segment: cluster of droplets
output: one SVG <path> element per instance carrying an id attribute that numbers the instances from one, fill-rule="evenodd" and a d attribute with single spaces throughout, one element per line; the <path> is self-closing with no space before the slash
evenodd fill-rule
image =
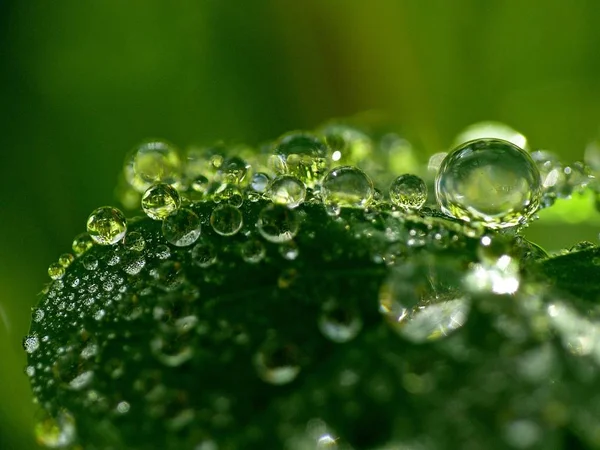
<path id="1" fill-rule="evenodd" d="M 432 156 L 426 170 L 419 167 L 409 141 L 394 133 L 369 133 L 360 128 L 337 123 L 325 125 L 314 132 L 292 132 L 258 150 L 238 145 L 188 149 L 184 155 L 169 142 L 157 140 L 142 143 L 126 159 L 121 197 L 125 207 L 143 211 L 155 228 L 150 235 L 115 207 L 99 207 L 88 216 L 87 232 L 75 237 L 71 250 L 49 266 L 48 273 L 53 281 L 32 317 L 35 324 L 49 326 L 52 318 L 78 330 L 75 344 L 56 346 L 49 335 L 31 333 L 22 344 L 33 361 L 25 371 L 34 380 L 44 371 L 47 381 L 84 397 L 92 408 L 104 408 L 117 415 L 127 415 L 132 405 L 127 397 L 112 398 L 94 387 L 96 374 L 107 370 L 112 381 L 121 379 L 125 363 L 116 359 L 103 369 L 95 361 L 110 343 L 98 342 L 87 329 L 98 324 L 143 321 L 157 329 L 147 345 L 153 358 L 164 367 L 179 367 L 195 359 L 207 334 L 220 343 L 245 348 L 252 342 L 245 330 L 232 328 L 225 320 L 211 324 L 198 314 L 196 304 L 202 293 L 188 271 L 208 285 L 223 286 L 222 272 L 241 262 L 259 268 L 268 262 L 282 267 L 276 282 L 278 301 L 298 290 L 302 278 L 300 237 L 310 241 L 321 228 L 305 225 L 309 212 L 322 211 L 322 218 L 357 241 L 368 242 L 369 260 L 384 272 L 375 297 L 385 324 L 409 343 L 416 345 L 448 337 L 467 323 L 473 303 L 486 296 L 518 296 L 521 283 L 521 262 L 545 259 L 545 252 L 516 234 L 498 234 L 497 229 L 523 227 L 539 208 L 551 205 L 556 198 L 567 197 L 595 182 L 591 163 L 562 166 L 552 154 L 544 151 L 531 152 L 524 136 L 503 125 L 492 123 L 476 124 L 461 134 L 453 151 Z M 260 381 L 275 386 L 290 384 L 302 374 L 305 358 L 302 346 L 268 329 L 248 361 Z M 363 332 L 366 319 L 359 303 L 342 294 L 320 299 L 315 329 L 334 345 L 349 343 Z M 137 382 L 134 391 L 143 393 L 150 416 L 164 418 L 175 431 L 194 421 L 194 412 L 173 386 L 167 387 L 151 377 Z M 36 432 L 41 445 L 63 448 L 75 440 L 75 420 L 69 411 L 62 410 L 51 419 L 40 420 Z M 302 433 L 301 446 L 309 441 L 319 448 L 342 448 L 333 432 L 321 422 L 317 431 Z M 467 246 L 467 237 L 475 243 L 476 260 L 437 256 L 434 252 Z M 354 250 L 332 244 L 322 255 L 324 261 L 352 258 Z M 223 396 L 209 412 L 228 424 L 230 400 Z M 422 380 L 408 376 L 404 381 L 407 391 L 425 390 Z M 358 375 L 348 372 L 341 375 L 340 387 L 356 384 Z M 126 344 L 121 348 L 133 360 L 142 356 Z M 178 413 L 170 416 L 163 403 L 168 400 Z M 79 263 L 82 275 L 75 275 L 68 268 Z M 50 366 L 34 361 L 43 357 L 53 360 Z M 39 396 L 44 388 L 38 383 L 33 392 Z M 209 439 L 197 448 L 213 448 Z M 103 253 L 95 245 L 110 250 Z"/>

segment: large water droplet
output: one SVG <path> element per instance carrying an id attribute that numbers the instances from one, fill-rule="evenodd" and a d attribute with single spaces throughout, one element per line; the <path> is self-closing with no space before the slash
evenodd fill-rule
<path id="1" fill-rule="evenodd" d="M 343 166 L 331 170 L 325 177 L 322 183 L 321 190 L 322 199 L 325 205 L 338 208 L 341 207 L 364 208 L 370 204 L 374 195 L 374 189 L 373 184 L 369 177 L 361 170 L 355 167 L 349 166 Z"/>
<path id="2" fill-rule="evenodd" d="M 148 217 L 155 220 L 162 220 L 177 210 L 181 204 L 181 200 L 178 191 L 168 184 L 160 183 L 150 187 L 144 194 L 141 201 L 142 208 Z"/>
<path id="3" fill-rule="evenodd" d="M 437 200 L 442 210 L 449 215 L 471 222 L 479 222 L 490 228 L 500 228 L 509 227 L 524 223 L 538 208 L 541 195 L 541 184 L 540 173 L 529 155 L 523 150 L 509 142 L 496 139 L 482 139 L 463 144 L 450 153 L 443 161 L 435 183 Z"/>
<path id="4" fill-rule="evenodd" d="M 405 174 L 396 178 L 391 184 L 389 192 L 392 203 L 406 210 L 417 210 L 421 208 L 427 199 L 427 188 L 425 182 L 418 176 L 410 174 Z"/>
<path id="5" fill-rule="evenodd" d="M 164 237 L 170 244 L 181 247 L 188 246 L 194 243 L 200 235 L 201 231 L 201 225 L 199 217 L 192 211 L 186 208 L 182 208 L 165 218 L 162 225 L 162 232 Z"/>
<path id="6" fill-rule="evenodd" d="M 260 234 L 268 241 L 276 243 L 280 243 L 289 241 L 295 237 L 299 230 L 300 225 L 300 221 L 296 213 L 292 210 L 283 206 L 271 204 L 265 207 L 259 214 L 257 225 Z"/>
<path id="7" fill-rule="evenodd" d="M 314 187 L 320 180 L 327 169 L 327 147 L 323 141 L 316 136 L 306 133 L 299 133 L 290 133 L 282 137 L 275 149 L 275 154 L 271 159 L 271 165 L 275 172 L 281 174 L 287 173 L 294 176 L 310 187 Z"/>
<path id="8" fill-rule="evenodd" d="M 231 236 L 236 234 L 242 228 L 243 222 L 243 216 L 239 209 L 229 204 L 224 204 L 216 207 L 212 212 L 210 218 L 210 223 L 214 231 L 218 234 L 224 236 Z"/>
<path id="9" fill-rule="evenodd" d="M 92 239 L 97 243 L 101 245 L 113 245 L 124 239 L 127 229 L 127 225 L 126 218 L 120 210 L 112 207 L 106 206 L 94 210 L 87 220 L 87 230 Z"/>

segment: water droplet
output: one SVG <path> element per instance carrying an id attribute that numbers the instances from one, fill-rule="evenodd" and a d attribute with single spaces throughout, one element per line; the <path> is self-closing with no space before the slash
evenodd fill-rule
<path id="1" fill-rule="evenodd" d="M 71 263 L 75 260 L 75 258 L 72 254 L 66 253 L 60 256 L 58 260 L 58 264 L 65 268 L 65 269 L 69 267 Z"/>
<path id="2" fill-rule="evenodd" d="M 225 159 L 220 166 L 219 174 L 221 181 L 227 184 L 238 185 L 243 184 L 251 168 L 249 164 L 241 158 L 234 156 Z"/>
<path id="3" fill-rule="evenodd" d="M 217 260 L 217 253 L 215 247 L 209 242 L 201 242 L 194 247 L 191 252 L 193 263 L 200 267 L 205 268 L 210 266 L 214 264 Z"/>
<path id="4" fill-rule="evenodd" d="M 347 125 L 337 123 L 333 123 L 325 126 L 321 131 L 331 151 L 330 160 L 338 165 L 351 165 L 358 166 L 373 155 L 373 144 L 370 138 L 363 132 L 357 129 Z"/>
<path id="5" fill-rule="evenodd" d="M 158 140 L 143 143 L 136 148 L 129 157 L 124 168 L 126 181 L 137 191 L 141 193 L 145 192 L 150 186 L 156 183 L 176 184 L 181 178 L 181 162 L 178 150 L 171 144 L 167 142 Z"/>
<path id="6" fill-rule="evenodd" d="M 154 185 L 147 189 L 142 198 L 141 202 L 142 208 L 147 216 L 154 220 L 162 220 L 177 210 L 181 204 L 181 199 L 177 190 L 168 184 L 162 183 Z"/>
<path id="7" fill-rule="evenodd" d="M 38 323 L 42 321 L 45 315 L 45 313 L 43 309 L 38 308 L 38 309 L 35 310 L 33 314 L 33 321 L 37 322 Z"/>
<path id="8" fill-rule="evenodd" d="M 524 223 L 538 208 L 541 195 L 541 184 L 540 173 L 531 158 L 525 151 L 506 141 L 495 139 L 482 139 L 463 144 L 450 153 L 443 161 L 435 183 L 437 201 L 445 213 L 469 222 L 480 222 L 490 228 L 504 228 Z"/>
<path id="9" fill-rule="evenodd" d="M 421 208 L 427 199 L 427 188 L 425 182 L 418 176 L 410 174 L 405 174 L 396 178 L 391 184 L 389 192 L 391 201 L 397 206 L 407 210 L 417 210 Z"/>
<path id="10" fill-rule="evenodd" d="M 299 230 L 300 224 L 300 220 L 295 211 L 283 206 L 271 204 L 262 209 L 258 216 L 257 227 L 260 234 L 267 240 L 274 243 L 280 243 L 289 241 L 295 237 Z"/>
<path id="11" fill-rule="evenodd" d="M 29 335 L 24 338 L 23 343 L 23 347 L 26 352 L 30 354 L 32 354 L 38 349 L 40 345 L 39 338 L 35 335 Z"/>
<path id="12" fill-rule="evenodd" d="M 76 256 L 80 256 L 92 247 L 94 242 L 88 233 L 82 233 L 76 236 L 72 244 L 72 248 Z"/>
<path id="13" fill-rule="evenodd" d="M 469 306 L 460 287 L 460 272 L 455 261 L 438 258 L 436 259 L 422 258 L 394 267 L 381 287 L 379 296 L 380 310 L 386 317 L 394 329 L 403 337 L 413 342 L 420 343 L 429 340 L 439 339 L 446 336 L 466 322 Z"/>
<path id="14" fill-rule="evenodd" d="M 294 241 L 289 241 L 283 243 L 279 245 L 279 253 L 283 258 L 291 261 L 296 259 L 299 254 L 299 249 L 297 245 Z"/>
<path id="15" fill-rule="evenodd" d="M 525 149 L 527 148 L 527 140 L 525 136 L 504 123 L 492 121 L 483 121 L 471 125 L 458 134 L 454 141 L 454 145 L 457 146 L 469 141 L 490 138 L 499 139 L 510 142 L 520 148 Z"/>
<path id="16" fill-rule="evenodd" d="M 85 255 L 82 259 L 82 263 L 85 269 L 91 271 L 95 270 L 98 266 L 98 261 L 94 256 L 90 255 Z"/>
<path id="17" fill-rule="evenodd" d="M 216 208 L 212 211 L 210 218 L 210 223 L 214 231 L 218 234 L 224 236 L 231 236 L 236 234 L 241 228 L 243 224 L 243 219 L 241 211 L 233 206 L 227 204 L 216 206 Z"/>
<path id="18" fill-rule="evenodd" d="M 126 218 L 121 211 L 115 208 L 106 206 L 98 208 L 92 212 L 87 221 L 87 230 L 92 239 L 97 243 L 101 245 L 114 245 L 124 238 L 127 228 Z"/>
<path id="19" fill-rule="evenodd" d="M 55 280 L 59 280 L 60 279 L 64 276 L 65 272 L 65 267 L 56 261 L 55 263 L 51 263 L 48 268 L 48 273 L 51 279 Z"/>
<path id="20" fill-rule="evenodd" d="M 338 343 L 348 342 L 356 337 L 362 328 L 362 319 L 355 308 L 335 302 L 327 302 L 324 306 L 318 321 L 319 329 L 323 335 L 332 341 Z"/>
<path id="21" fill-rule="evenodd" d="M 327 145 L 317 137 L 311 134 L 294 132 L 295 133 L 289 133 L 280 138 L 279 142 L 275 149 L 275 153 L 271 158 L 270 163 L 274 171 L 279 174 L 289 174 L 299 179 L 307 186 L 312 188 L 320 181 L 327 169 Z"/>
<path id="22" fill-rule="evenodd" d="M 182 266 L 179 262 L 167 261 L 162 263 L 157 272 L 158 277 L 157 281 L 159 286 L 167 291 L 173 291 L 182 286 L 185 281 L 185 275 Z"/>
<path id="23" fill-rule="evenodd" d="M 71 414 L 65 410 L 60 410 L 56 419 L 48 417 L 38 422 L 35 426 L 35 436 L 38 444 L 47 448 L 68 448 L 75 442 L 76 436 L 76 429 L 75 420 Z"/>
<path id="24" fill-rule="evenodd" d="M 94 375 L 94 371 L 85 371 L 78 375 L 70 381 L 68 385 L 71 390 L 81 390 L 89 386 L 93 379 Z"/>
<path id="25" fill-rule="evenodd" d="M 138 252 L 142 252 L 144 250 L 146 243 L 144 238 L 140 232 L 135 231 L 127 234 L 125 241 L 125 246 L 128 251 Z"/>
<path id="26" fill-rule="evenodd" d="M 274 385 L 283 385 L 292 382 L 298 375 L 300 371 L 299 358 L 299 353 L 297 348 L 291 345 L 284 345 L 273 342 L 268 342 L 257 352 L 254 358 L 254 363 L 258 376 L 264 381 Z"/>
<path id="27" fill-rule="evenodd" d="M 283 205 L 289 208 L 295 208 L 305 201 L 306 193 L 306 188 L 300 180 L 292 176 L 286 175 L 279 176 L 272 181 L 269 187 L 269 194 L 273 203 Z"/>
<path id="28" fill-rule="evenodd" d="M 152 339 L 150 343 L 150 347 L 153 354 L 162 364 L 171 367 L 177 367 L 190 360 L 194 356 L 193 348 L 190 344 L 186 335 L 182 335 L 174 329 L 162 330 L 159 335 Z"/>
<path id="29" fill-rule="evenodd" d="M 168 259 L 171 255 L 171 251 L 169 247 L 168 246 L 163 244 L 160 244 L 156 246 L 154 254 L 159 259 L 164 260 Z"/>
<path id="30" fill-rule="evenodd" d="M 258 263 L 265 257 L 266 251 L 264 244 L 260 240 L 256 239 L 251 239 L 244 242 L 240 247 L 240 253 L 243 260 L 249 263 Z"/>
<path id="31" fill-rule="evenodd" d="M 181 247 L 188 246 L 194 243 L 200 235 L 201 231 L 201 226 L 199 217 L 192 211 L 186 208 L 181 208 L 178 211 L 164 219 L 162 227 L 162 232 L 165 239 L 173 245 Z"/>
<path id="32" fill-rule="evenodd" d="M 118 414 L 124 414 L 128 413 L 130 409 L 130 405 L 129 403 L 125 401 L 122 401 L 118 403 L 115 409 Z"/>
<path id="33" fill-rule="evenodd" d="M 128 253 L 124 261 L 123 269 L 127 274 L 131 275 L 135 275 L 139 274 L 144 267 L 146 263 L 145 258 L 141 255 L 137 254 L 137 252 Z"/>
<path id="34" fill-rule="evenodd" d="M 349 166 L 342 166 L 331 170 L 325 177 L 322 183 L 321 190 L 321 195 L 323 202 L 326 206 L 341 207 L 364 208 L 368 206 L 373 199 L 374 193 L 374 189 L 373 184 L 369 177 L 361 170 L 355 167 Z"/>
<path id="35" fill-rule="evenodd" d="M 259 193 L 263 193 L 267 190 L 270 180 L 268 175 L 262 172 L 258 172 L 253 175 L 250 185 L 253 190 Z"/>

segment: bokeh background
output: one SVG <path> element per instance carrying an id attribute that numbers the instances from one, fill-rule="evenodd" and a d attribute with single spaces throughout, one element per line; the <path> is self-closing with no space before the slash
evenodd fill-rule
<path id="1" fill-rule="evenodd" d="M 36 448 L 32 436 L 33 410 L 20 342 L 28 327 L 30 310 L 47 278 L 47 266 L 69 248 L 73 237 L 84 229 L 86 217 L 93 208 L 114 202 L 114 187 L 126 151 L 145 137 L 164 137 L 180 145 L 205 144 L 221 138 L 240 140 L 254 144 L 293 129 L 312 128 L 327 119 L 373 109 L 384 111 L 416 141 L 423 161 L 432 153 L 447 150 L 457 132 L 479 120 L 500 120 L 525 133 L 533 147 L 554 150 L 566 161 L 581 159 L 586 144 L 600 132 L 600 3 L 596 1 L 439 0 L 435 1 L 363 0 L 244 1 L 186 0 L 175 2 L 144 0 L 83 2 L 79 0 L 41 1 L 1 1 L 0 6 L 0 337 L 0 450 Z M 597 241 L 598 216 L 581 223 L 566 225 L 555 219 L 536 223 L 527 233 L 549 250 L 557 250 L 583 239 Z"/>

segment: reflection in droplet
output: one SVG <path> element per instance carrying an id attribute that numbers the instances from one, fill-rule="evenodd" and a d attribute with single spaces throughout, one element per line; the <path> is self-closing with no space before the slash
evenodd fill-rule
<path id="1" fill-rule="evenodd" d="M 409 340 L 419 343 L 428 340 L 435 340 L 446 336 L 466 322 L 469 306 L 460 285 L 460 273 L 454 261 L 441 258 L 434 259 L 421 258 L 394 268 L 390 273 L 380 290 L 380 310 L 399 334 Z"/>

